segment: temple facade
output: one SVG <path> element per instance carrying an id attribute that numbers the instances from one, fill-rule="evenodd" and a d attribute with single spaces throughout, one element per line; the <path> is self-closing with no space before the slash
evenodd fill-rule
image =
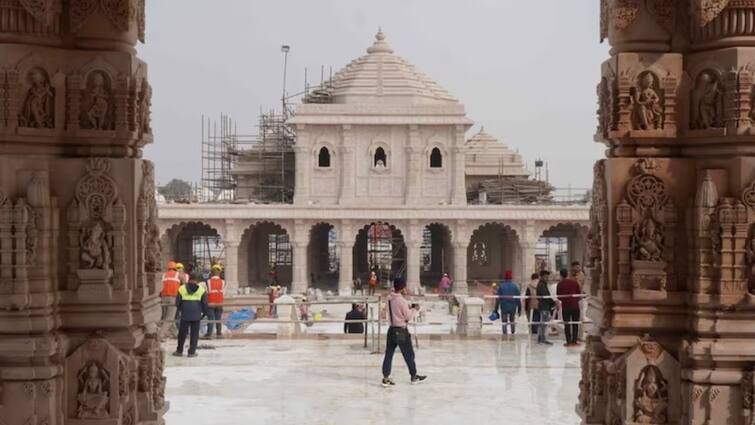
<path id="1" fill-rule="evenodd" d="M 755 161 L 753 157 L 753 61 L 755 57 L 755 3 L 747 1 L 710 0 L 670 1 L 601 0 L 600 35 L 611 44 L 610 57 L 602 64 L 602 77 L 597 87 L 599 104 L 597 141 L 606 145 L 607 158 L 596 163 L 588 247 L 587 275 L 592 293 L 593 319 L 599 324 L 582 358 L 581 394 L 578 407 L 584 424 L 753 424 L 753 367 L 755 363 L 755 289 L 754 285 Z"/>
<path id="2" fill-rule="evenodd" d="M 570 260 L 582 262 L 589 218 L 587 202 L 562 203 L 544 202 L 513 194 L 507 204 L 500 193 L 487 194 L 480 186 L 488 179 L 547 185 L 531 180 L 520 155 L 482 130 L 470 138 L 466 135 L 472 124 L 462 104 L 436 83 L 396 54 L 380 31 L 366 53 L 336 73 L 316 103 L 305 98 L 287 123 L 295 132 L 294 154 L 295 178 L 292 203 L 259 204 L 244 198 L 250 191 L 238 190 L 235 203 L 160 204 L 159 221 L 166 255 L 187 262 L 197 235 L 216 235 L 224 256 L 226 280 L 232 288 L 261 288 L 270 282 L 271 269 L 297 295 L 314 286 L 349 295 L 355 278 L 365 282 L 370 271 L 376 270 L 384 282 L 403 275 L 412 291 L 435 285 L 443 273 L 450 273 L 458 293 L 466 293 L 471 283 L 487 284 L 501 279 L 506 268 L 513 270 L 517 280 L 524 283 L 539 266 L 558 266 L 535 251 L 542 236 L 563 240 L 558 255 L 562 267 Z M 233 173 L 237 181 L 251 181 L 259 164 L 241 161 Z M 487 197 L 500 199 L 499 205 L 488 205 Z"/>

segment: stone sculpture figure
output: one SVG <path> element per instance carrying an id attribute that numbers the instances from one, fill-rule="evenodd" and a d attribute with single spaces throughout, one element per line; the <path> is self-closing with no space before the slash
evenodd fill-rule
<path id="1" fill-rule="evenodd" d="M 147 226 L 147 234 L 144 258 L 145 262 L 145 270 L 148 272 L 155 272 L 159 270 L 161 259 L 161 247 L 159 229 L 155 223 L 149 223 Z"/>
<path id="2" fill-rule="evenodd" d="M 111 98 L 110 93 L 105 76 L 101 72 L 97 72 L 92 75 L 88 94 L 89 98 L 89 102 L 86 114 L 88 128 L 96 130 L 111 130 Z"/>
<path id="3" fill-rule="evenodd" d="M 97 366 L 96 362 L 92 362 L 82 370 L 78 375 L 80 389 L 77 398 L 78 403 L 77 416 L 80 419 L 102 419 L 108 417 L 108 409 L 109 397 L 108 388 L 109 380 L 106 371 Z"/>
<path id="4" fill-rule="evenodd" d="M 21 126 L 31 128 L 53 128 L 54 124 L 54 90 L 51 86 L 48 77 L 41 69 L 35 68 L 30 71 L 27 78 L 30 85 L 25 98 L 19 120 Z"/>
<path id="5" fill-rule="evenodd" d="M 668 389 L 668 385 L 657 366 L 651 364 L 643 368 L 635 385 L 634 396 L 634 413 L 633 418 L 635 422 L 642 424 L 663 424 L 667 423 L 667 415 L 669 400 Z"/>
<path id="6" fill-rule="evenodd" d="M 659 230 L 657 225 L 652 217 L 646 217 L 640 224 L 636 235 L 637 247 L 637 254 L 640 260 L 647 261 L 661 261 L 662 247 L 663 237 Z"/>
<path id="7" fill-rule="evenodd" d="M 662 112 L 661 100 L 654 88 L 655 77 L 649 72 L 645 72 L 638 77 L 638 87 L 632 97 L 633 109 L 633 120 L 634 128 L 640 130 L 654 130 L 660 128 Z"/>
<path id="8" fill-rule="evenodd" d="M 107 235 L 103 226 L 100 222 L 94 222 L 91 226 L 83 229 L 80 234 L 80 241 L 82 269 L 101 269 L 105 270 L 110 268 L 111 253 Z"/>
<path id="9" fill-rule="evenodd" d="M 705 129 L 722 127 L 722 101 L 723 95 L 719 86 L 719 82 L 716 76 L 707 71 L 701 73 L 697 80 L 695 88 L 692 94 L 692 112 L 693 114 L 692 127 L 696 129 Z"/>

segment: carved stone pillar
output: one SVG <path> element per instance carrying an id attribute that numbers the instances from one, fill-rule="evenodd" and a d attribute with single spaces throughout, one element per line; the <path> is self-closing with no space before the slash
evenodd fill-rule
<path id="1" fill-rule="evenodd" d="M 224 279 L 226 283 L 226 295 L 234 295 L 238 293 L 239 285 L 239 269 L 238 265 L 239 255 L 239 241 L 235 240 L 226 240 L 223 241 L 225 249 Z"/>
<path id="2" fill-rule="evenodd" d="M 468 242 L 454 241 L 453 244 L 453 263 L 454 269 L 452 278 L 453 280 L 453 293 L 464 294 L 468 293 L 467 270 L 468 252 L 467 254 Z"/>
<path id="3" fill-rule="evenodd" d="M 292 242 L 293 265 L 292 270 L 292 287 L 291 289 L 292 295 L 306 293 L 309 286 L 308 265 L 308 260 L 307 249 L 309 245 L 310 233 L 309 229 L 304 221 L 297 220 L 294 225 L 294 232 Z"/>
<path id="4" fill-rule="evenodd" d="M 419 127 L 416 125 L 411 125 L 409 129 L 409 142 L 406 148 L 407 173 L 405 195 L 405 204 L 415 204 L 421 201 L 421 189 L 422 183 L 421 179 L 422 161 L 422 157 L 421 142 L 419 132 Z"/>
<path id="5" fill-rule="evenodd" d="M 354 201 L 355 193 L 355 175 L 356 169 L 355 150 L 355 141 L 351 125 L 344 125 L 342 128 L 342 136 L 340 149 L 341 155 L 341 162 L 340 166 L 341 178 L 341 188 L 339 204 L 349 204 Z"/>
<path id="6" fill-rule="evenodd" d="M 310 200 L 310 185 L 308 169 L 313 166 L 310 160 L 310 151 L 308 147 L 298 144 L 294 147 L 295 159 L 295 182 L 293 203 L 299 205 L 304 205 Z"/>
<path id="7" fill-rule="evenodd" d="M 681 425 L 716 423 L 750 424 L 752 420 L 752 377 L 754 345 L 749 324 L 755 309 L 755 160 L 751 155 L 754 131 L 752 120 L 752 68 L 747 66 L 755 40 L 755 28 L 740 24 L 755 19 L 753 2 L 694 0 L 688 2 L 617 0 L 602 0 L 601 5 L 601 33 L 612 43 L 611 56 L 603 65 L 598 95 L 600 125 L 596 140 L 606 145 L 607 158 L 596 163 L 586 265 L 588 289 L 596 297 L 589 302 L 589 315 L 597 322 L 582 358 L 582 376 L 578 409 L 585 424 L 644 423 L 677 423 Z M 656 384 L 667 389 L 661 393 L 652 390 Z"/>
<path id="8" fill-rule="evenodd" d="M 0 424 L 162 424 L 168 404 L 165 400 L 164 358 L 156 335 L 160 311 L 157 282 L 163 263 L 154 194 L 154 167 L 142 157 L 142 148 L 153 140 L 149 131 L 133 132 L 129 122 L 148 129 L 149 112 L 137 115 L 131 106 L 134 95 L 148 103 L 146 65 L 136 56 L 135 44 L 144 34 L 144 1 L 87 2 L 70 0 L 0 1 L 0 116 L 4 123 L 0 128 L 0 378 Z"/>
<path id="9" fill-rule="evenodd" d="M 344 296 L 351 295 L 353 282 L 353 264 L 354 232 L 353 225 L 347 221 L 343 221 L 340 227 L 340 233 L 338 233 L 339 263 L 339 281 L 338 285 L 339 291 L 339 295 Z"/>
<path id="10" fill-rule="evenodd" d="M 452 150 L 453 161 L 452 166 L 452 196 L 451 203 L 455 205 L 466 205 L 467 200 L 466 189 L 465 165 L 466 157 L 466 152 L 464 136 L 466 131 L 466 127 L 458 124 L 455 128 L 455 144 Z"/>

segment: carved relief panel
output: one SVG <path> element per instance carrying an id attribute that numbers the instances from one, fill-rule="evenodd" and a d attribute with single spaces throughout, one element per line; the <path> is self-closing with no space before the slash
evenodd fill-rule
<path id="1" fill-rule="evenodd" d="M 110 175 L 111 163 L 105 158 L 90 158 L 85 167 L 86 174 L 76 184 L 74 201 L 69 205 L 67 217 L 69 238 L 69 279 L 73 289 L 85 287 L 96 292 L 109 294 L 111 286 L 122 290 L 125 283 L 125 267 L 124 232 L 126 216 L 126 207 L 119 201 L 117 185 Z"/>
<path id="2" fill-rule="evenodd" d="M 66 408 L 65 417 L 72 423 L 82 420 L 102 419 L 120 419 L 128 401 L 129 394 L 130 358 L 123 353 L 105 339 L 100 337 L 95 337 L 85 342 L 72 353 L 65 361 L 66 377 L 66 397 L 65 404 Z"/>
<path id="3" fill-rule="evenodd" d="M 633 295 L 636 299 L 651 299 L 666 298 L 667 289 L 673 289 L 668 280 L 673 279 L 674 257 L 674 238 L 677 219 L 676 209 L 669 196 L 666 184 L 656 174 L 660 163 L 653 159 L 640 159 L 634 165 L 635 176 L 626 184 L 624 200 L 617 206 L 616 213 L 619 230 L 618 234 L 619 240 L 618 252 L 619 256 L 619 277 L 620 286 L 630 281 Z"/>

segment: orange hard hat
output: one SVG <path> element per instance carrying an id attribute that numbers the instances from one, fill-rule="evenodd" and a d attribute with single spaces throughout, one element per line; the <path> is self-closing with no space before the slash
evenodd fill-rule
<path id="1" fill-rule="evenodd" d="M 174 261 L 169 261 L 167 265 L 168 270 L 175 270 L 177 266 L 176 262 Z"/>

